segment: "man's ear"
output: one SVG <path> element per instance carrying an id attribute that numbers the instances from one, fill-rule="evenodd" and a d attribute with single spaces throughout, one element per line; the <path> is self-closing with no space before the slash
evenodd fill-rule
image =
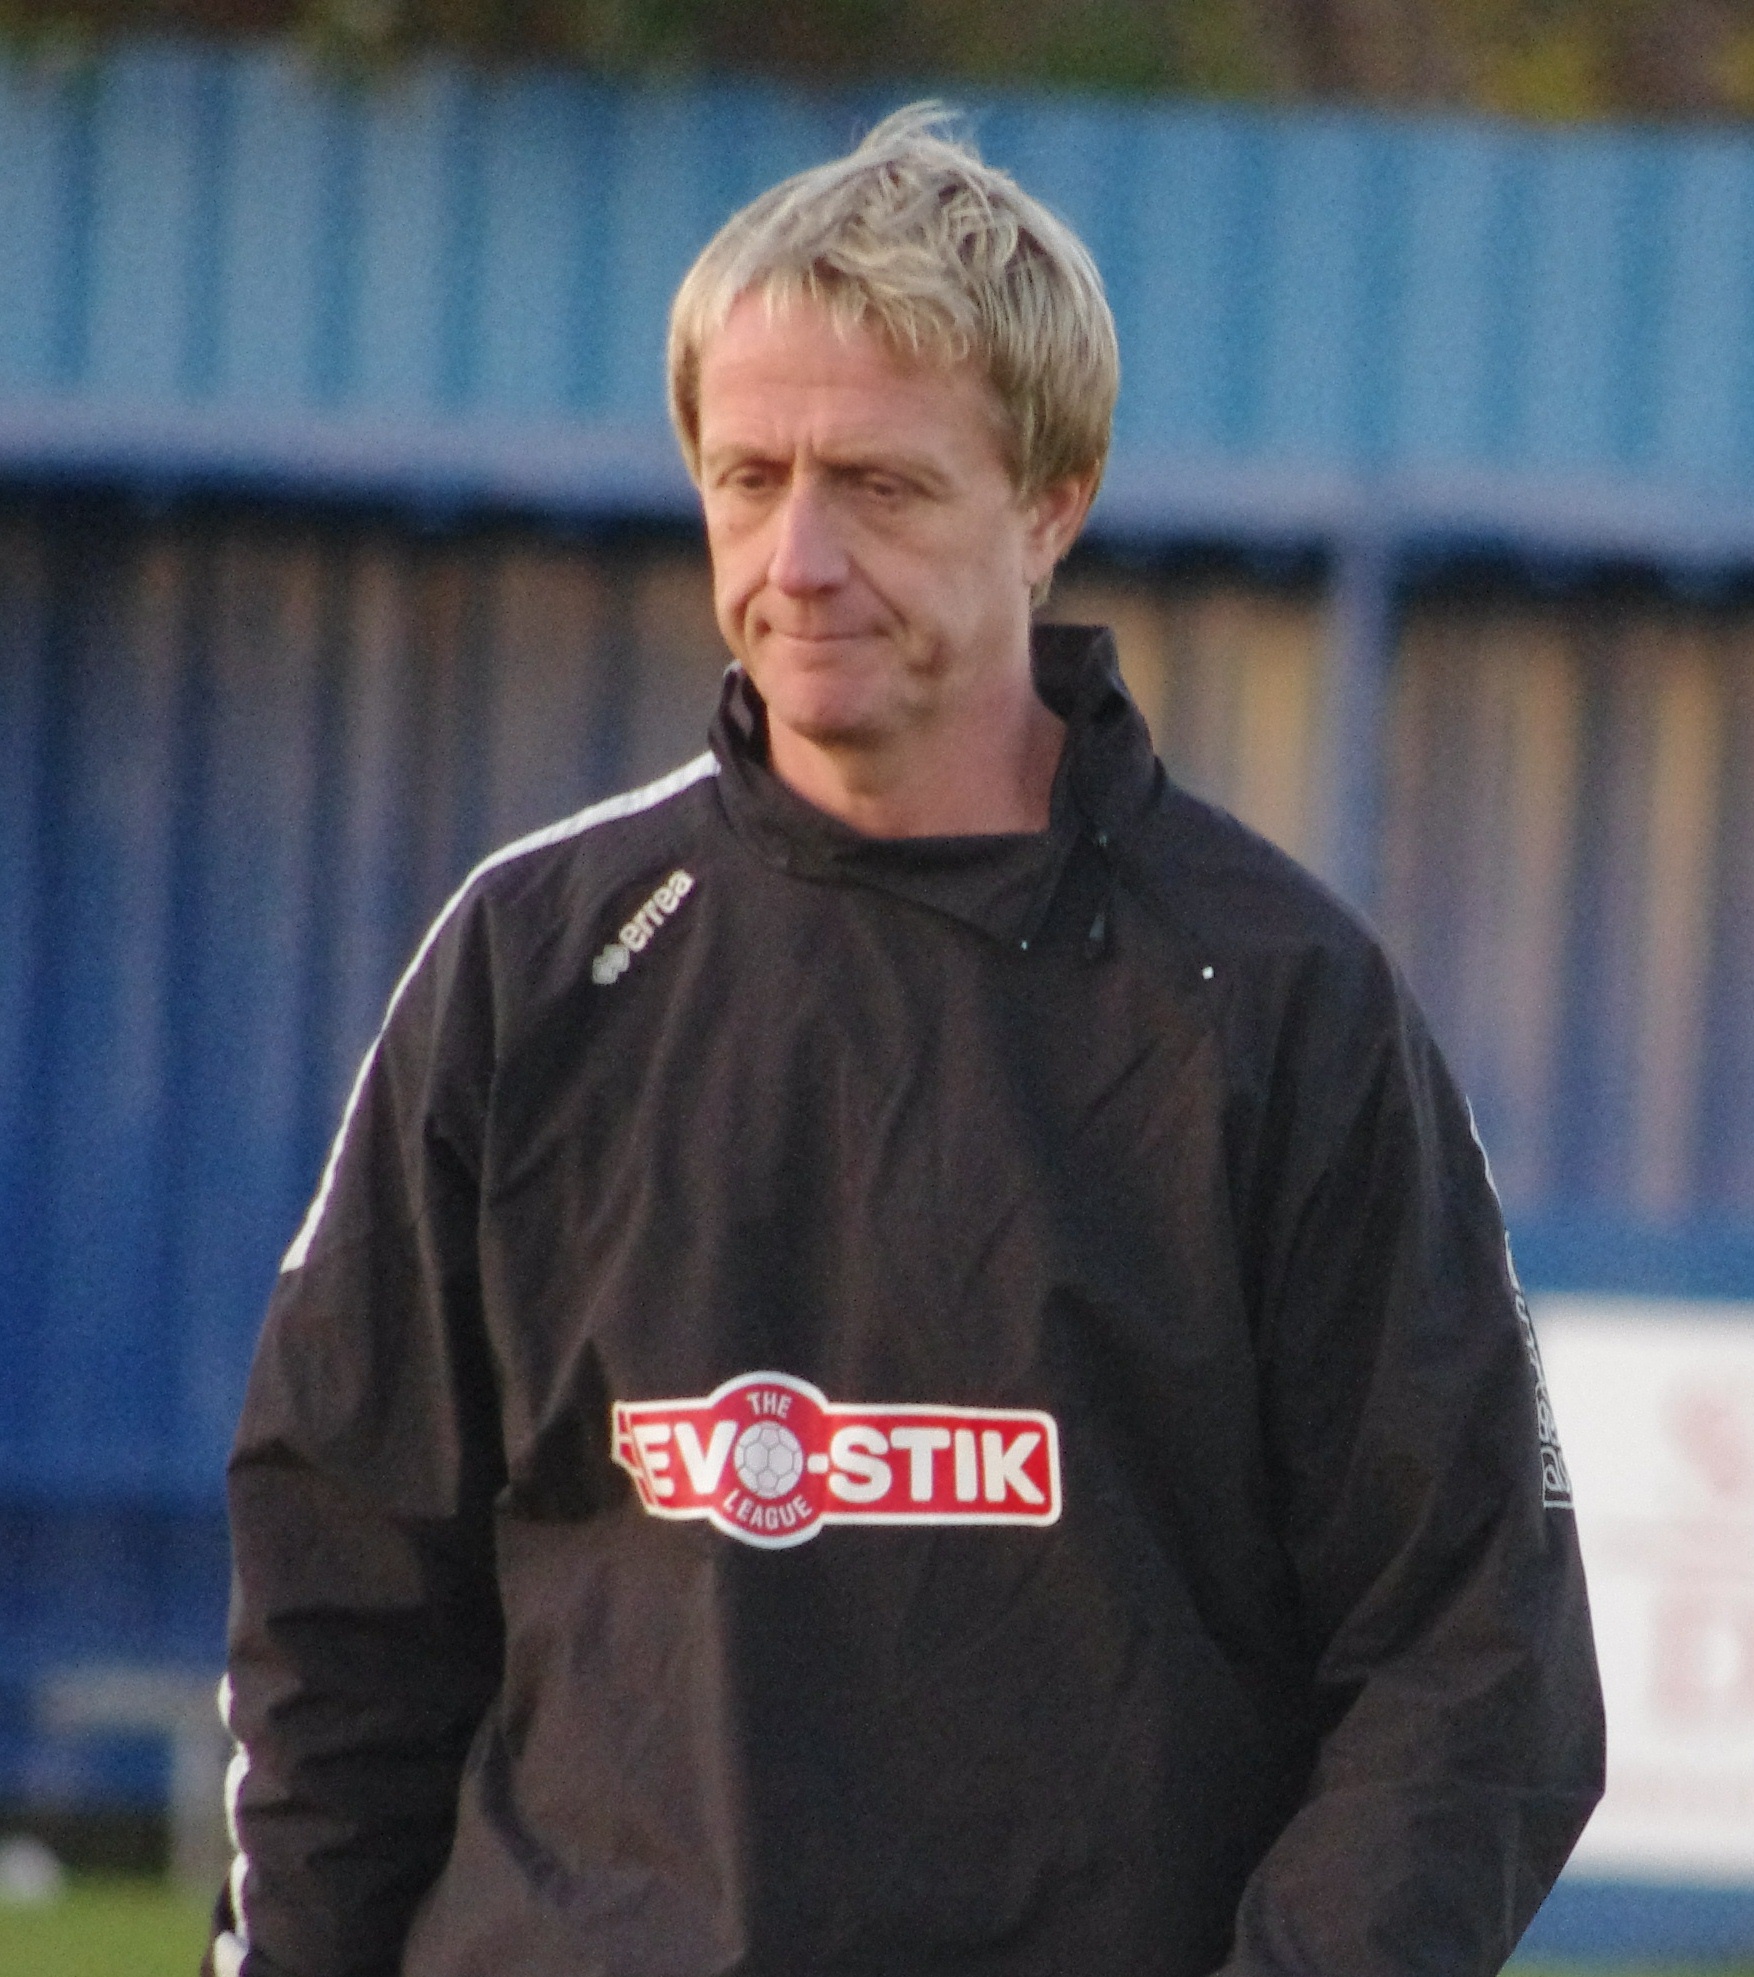
<path id="1" fill-rule="evenodd" d="M 1098 473 L 1094 469 L 1083 474 L 1068 476 L 1047 485 L 1024 503 L 1028 523 L 1026 543 L 1027 575 L 1032 588 L 1042 586 L 1075 541 L 1096 492 Z"/>

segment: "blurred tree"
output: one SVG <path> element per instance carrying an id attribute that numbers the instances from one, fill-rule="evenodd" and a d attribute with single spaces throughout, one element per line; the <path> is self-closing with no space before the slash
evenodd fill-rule
<path id="1" fill-rule="evenodd" d="M 479 60 L 558 61 L 612 74 L 714 71 L 832 82 L 875 77 L 1075 86 L 1100 90 L 1467 107 L 1538 119 L 1571 120 L 1603 116 L 1716 117 L 1754 115 L 1754 0 L 0 0 L 0 31 L 37 46 L 76 48 L 121 30 L 295 37 L 333 63 L 366 69 L 430 50 L 451 50 Z"/>

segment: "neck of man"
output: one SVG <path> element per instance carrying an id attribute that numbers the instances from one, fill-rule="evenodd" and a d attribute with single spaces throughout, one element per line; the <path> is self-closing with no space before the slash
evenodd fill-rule
<path id="1" fill-rule="evenodd" d="M 1053 784 L 1064 745 L 1065 724 L 1039 700 L 1027 671 L 1007 678 L 1004 691 L 984 695 L 947 716 L 896 735 L 807 735 L 769 719 L 770 766 L 781 780 L 810 803 L 868 836 L 889 838 L 1034 833 L 1048 827 Z"/>

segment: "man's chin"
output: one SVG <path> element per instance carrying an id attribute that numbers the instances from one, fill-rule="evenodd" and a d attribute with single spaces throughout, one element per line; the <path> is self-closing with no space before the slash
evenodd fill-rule
<path id="1" fill-rule="evenodd" d="M 769 729 L 783 730 L 786 734 L 817 749 L 835 753 L 863 750 L 879 746 L 890 729 L 866 709 L 851 707 L 776 708 L 769 703 Z"/>
<path id="2" fill-rule="evenodd" d="M 781 727 L 815 746 L 837 748 L 866 745 L 887 726 L 883 717 L 885 696 L 850 669 L 814 668 L 804 671 L 788 668 L 754 679 L 767 707 L 770 724 Z"/>

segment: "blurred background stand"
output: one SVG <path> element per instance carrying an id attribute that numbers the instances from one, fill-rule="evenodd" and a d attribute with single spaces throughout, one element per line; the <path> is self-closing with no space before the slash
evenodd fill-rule
<path id="1" fill-rule="evenodd" d="M 218 1674 L 181 1668 L 114 1664 L 62 1669 L 47 1676 L 39 1689 L 38 1714 L 44 1731 L 61 1735 L 151 1736 L 167 1740 L 171 1758 L 169 1795 L 170 1867 L 173 1883 L 193 1895 L 213 1895 L 223 1882 L 230 1860 L 224 1813 L 224 1780 L 232 1743 L 216 1709 Z"/>

